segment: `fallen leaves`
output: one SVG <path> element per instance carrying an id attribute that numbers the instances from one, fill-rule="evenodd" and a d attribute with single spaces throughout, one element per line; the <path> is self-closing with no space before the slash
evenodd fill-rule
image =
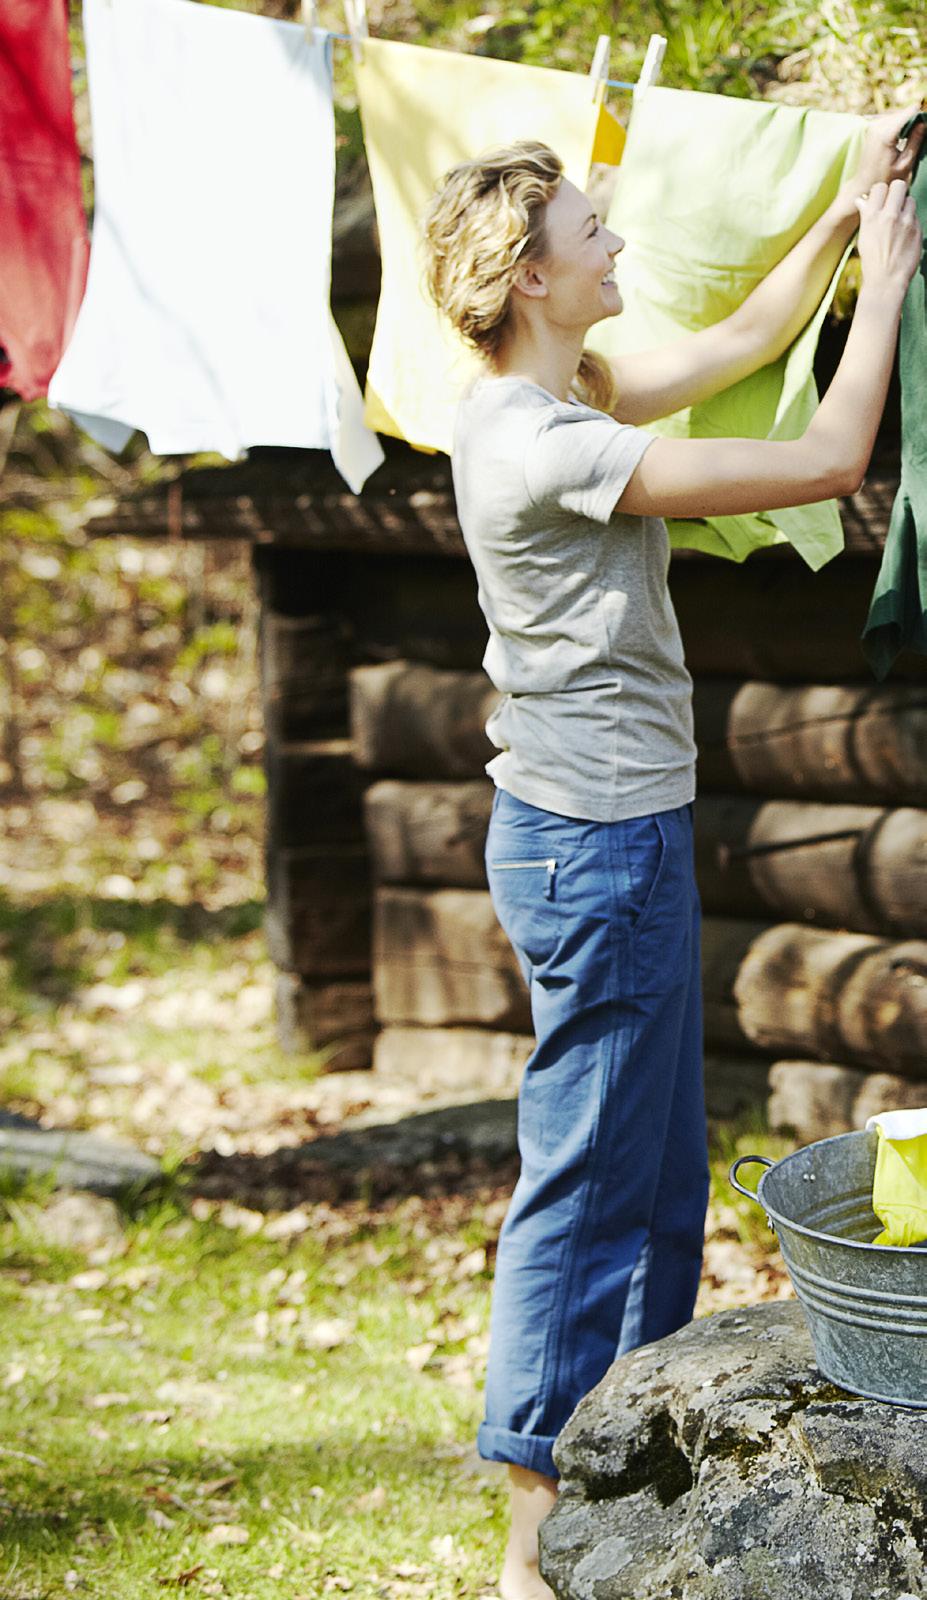
<path id="1" fill-rule="evenodd" d="M 248 1529 L 241 1524 L 217 1523 L 205 1535 L 205 1542 L 211 1546 L 226 1545 L 243 1545 L 249 1542 L 250 1535 Z"/>
<path id="2" fill-rule="evenodd" d="M 438 1345 L 433 1341 L 429 1340 L 407 1348 L 404 1353 L 404 1358 L 407 1364 L 415 1371 L 423 1371 L 434 1354 Z"/>
<path id="3" fill-rule="evenodd" d="M 157 1579 L 159 1586 L 164 1587 L 170 1586 L 187 1587 L 204 1569 L 204 1563 L 199 1562 L 171 1576 L 162 1576 Z"/>
<path id="4" fill-rule="evenodd" d="M 307 1348 L 324 1351 L 331 1351 L 347 1343 L 354 1335 L 355 1325 L 352 1320 L 344 1318 L 327 1318 L 316 1320 L 306 1327 L 303 1337 L 303 1341 Z"/>

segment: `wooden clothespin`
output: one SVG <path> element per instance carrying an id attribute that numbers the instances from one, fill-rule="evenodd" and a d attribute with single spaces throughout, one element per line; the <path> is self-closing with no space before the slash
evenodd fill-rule
<path id="1" fill-rule="evenodd" d="M 318 11 L 315 0 L 301 0 L 301 14 L 304 27 L 310 43 L 314 43 L 314 35 L 318 25 Z"/>
<path id="2" fill-rule="evenodd" d="M 605 98 L 609 75 L 610 53 L 610 36 L 601 34 L 598 38 L 589 75 L 593 100 L 598 101 Z"/>
<path id="3" fill-rule="evenodd" d="M 369 32 L 366 9 L 366 0 L 345 0 L 345 8 L 348 30 L 351 40 L 351 48 L 355 63 L 359 64 L 363 58 L 363 41 L 369 36 Z"/>
<path id="4" fill-rule="evenodd" d="M 655 34 L 650 37 L 645 57 L 634 93 L 635 98 L 647 88 L 656 83 L 659 78 L 668 41 L 662 36 Z"/>

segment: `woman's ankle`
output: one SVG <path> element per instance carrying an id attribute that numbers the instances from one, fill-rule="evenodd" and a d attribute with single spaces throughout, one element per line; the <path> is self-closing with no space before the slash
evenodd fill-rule
<path id="1" fill-rule="evenodd" d="M 540 1523 L 552 1508 L 556 1500 L 557 1483 L 555 1479 L 525 1468 L 510 1465 L 510 1529 L 500 1584 L 503 1600 L 554 1600 L 553 1593 L 540 1575 L 538 1564 L 538 1530 Z"/>

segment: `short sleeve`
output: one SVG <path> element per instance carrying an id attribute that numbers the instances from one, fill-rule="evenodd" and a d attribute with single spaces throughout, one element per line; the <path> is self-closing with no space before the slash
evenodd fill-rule
<path id="1" fill-rule="evenodd" d="M 531 503 L 540 508 L 556 505 L 564 511 L 604 524 L 610 520 L 621 495 L 654 436 L 596 411 L 587 406 L 564 403 L 549 407 L 539 416 L 537 428 L 528 446 L 525 461 L 525 486 Z"/>

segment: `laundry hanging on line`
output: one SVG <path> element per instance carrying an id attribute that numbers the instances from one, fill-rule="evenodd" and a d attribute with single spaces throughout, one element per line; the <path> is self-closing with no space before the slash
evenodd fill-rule
<path id="1" fill-rule="evenodd" d="M 714 324 L 735 310 L 831 202 L 858 165 L 865 126 L 862 117 L 651 86 L 635 102 L 608 222 L 627 241 L 617 268 L 626 310 L 590 330 L 587 343 L 607 357 L 654 348 Z M 716 396 L 649 425 L 651 431 L 675 437 L 791 439 L 802 435 L 819 404 L 812 368 L 818 337 L 842 269 L 842 261 L 814 317 L 784 355 Z M 671 542 L 740 561 L 757 548 L 789 541 L 814 570 L 843 548 L 842 525 L 834 501 L 761 514 L 668 522 Z"/>
<path id="2" fill-rule="evenodd" d="M 72 330 L 84 290 L 89 246 L 81 193 L 80 158 L 74 129 L 67 0 L 4 0 L 0 12 L 0 384 L 30 401 L 44 395 Z"/>
<path id="3" fill-rule="evenodd" d="M 70 343 L 50 386 L 49 398 L 108 448 L 119 450 L 138 427 L 156 454 L 216 451 L 234 460 L 255 444 L 330 449 L 337 467 L 355 492 L 384 457 L 379 443 L 363 422 L 361 392 L 330 312 L 331 232 L 335 165 L 330 40 L 321 30 L 310 39 L 302 26 L 183 0 L 84 0 L 84 25 L 94 147 L 96 200 L 87 290 Z"/>
<path id="4" fill-rule="evenodd" d="M 624 144 L 620 124 L 596 101 L 589 76 L 365 37 L 357 70 L 358 95 L 376 208 L 382 267 L 381 289 L 367 378 L 366 418 L 371 427 L 417 445 L 450 453 L 457 402 L 468 381 L 481 370 L 479 359 L 443 320 L 426 293 L 421 239 L 422 215 L 442 175 L 457 163 L 518 139 L 538 139 L 550 145 L 563 160 L 567 177 L 584 189 L 592 160 L 615 160 Z"/>
<path id="5" fill-rule="evenodd" d="M 892 511 L 882 560 L 862 638 L 863 650 L 878 678 L 884 679 L 901 649 L 908 648 L 927 654 L 927 253 L 923 255 L 906 293 L 901 320 L 899 359 L 901 386 L 901 480 Z M 927 160 L 921 158 L 911 186 L 920 224 L 927 238 Z M 927 115 L 918 114 L 903 131 L 904 138 L 918 122 L 927 121 Z"/>

